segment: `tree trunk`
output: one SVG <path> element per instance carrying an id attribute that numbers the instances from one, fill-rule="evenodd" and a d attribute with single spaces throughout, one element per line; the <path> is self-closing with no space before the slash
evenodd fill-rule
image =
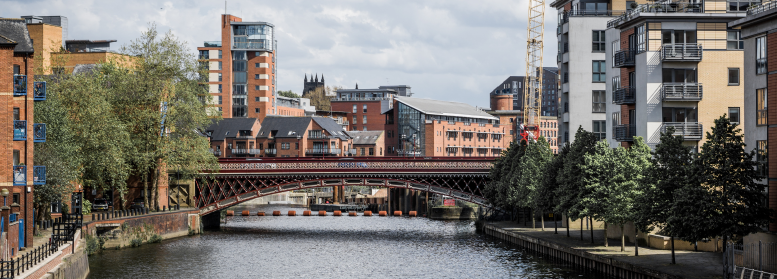
<path id="1" fill-rule="evenodd" d="M 158 184 L 159 180 L 160 172 L 157 167 L 153 181 L 153 187 L 151 193 L 152 197 L 151 198 L 152 208 L 158 208 Z"/>
<path id="2" fill-rule="evenodd" d="M 558 234 L 558 230 L 557 217 L 554 211 L 553 216 L 555 230 L 554 234 Z"/>
<path id="3" fill-rule="evenodd" d="M 541 230 L 544 231 L 545 231 L 544 215 L 545 214 L 541 212 L 540 217 L 541 215 Z"/>
<path id="4" fill-rule="evenodd" d="M 636 223 L 635 225 L 635 238 L 634 242 L 635 246 L 635 256 L 639 256 L 638 247 L 638 229 L 636 227 Z"/>
<path id="5" fill-rule="evenodd" d="M 144 204 L 147 206 L 149 206 L 149 191 L 148 178 L 149 174 L 146 170 L 146 172 L 143 172 L 143 181 L 144 185 L 143 192 Z"/>
<path id="6" fill-rule="evenodd" d="M 530 211 L 529 210 L 532 226 L 533 229 L 536 229 L 536 223 L 535 212 L 533 208 L 531 208 Z"/>
<path id="7" fill-rule="evenodd" d="M 674 236 L 670 237 L 671 245 L 671 263 L 674 264 L 676 263 L 675 258 L 675 253 L 674 240 Z"/>
<path id="8" fill-rule="evenodd" d="M 594 240 L 593 223 L 593 218 L 591 217 L 589 217 L 590 230 L 591 242 L 593 244 L 594 244 Z"/>
<path id="9" fill-rule="evenodd" d="M 570 221 L 571 221 L 569 217 L 568 218 L 568 214 L 564 215 L 566 216 L 566 222 L 567 220 L 566 225 L 567 223 L 566 227 L 567 237 L 570 237 L 570 227 L 571 225 Z"/>
<path id="10" fill-rule="evenodd" d="M 586 218 L 582 218 L 579 220 L 581 220 L 580 237 L 581 241 L 585 240 L 583 239 L 584 227 L 584 219 Z"/>
<path id="11" fill-rule="evenodd" d="M 606 221 L 604 224 L 604 246 L 607 247 L 608 247 L 608 233 L 607 231 L 608 225 Z"/>
<path id="12" fill-rule="evenodd" d="M 621 252 L 625 251 L 625 238 L 624 225 L 622 224 L 620 225 L 621 235 Z"/>

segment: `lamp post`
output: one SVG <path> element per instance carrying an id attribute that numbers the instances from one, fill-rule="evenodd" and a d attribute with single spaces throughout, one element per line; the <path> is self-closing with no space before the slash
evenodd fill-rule
<path id="1" fill-rule="evenodd" d="M 9 193 L 9 190 L 4 188 L 4 189 L 0 190 L 0 195 L 4 196 L 3 197 L 3 205 L 0 209 L 2 211 L 0 215 L 2 216 L 3 222 L 2 227 L 3 225 L 3 229 L 4 233 L 9 231 L 10 217 L 10 207 L 7 206 L 7 197 Z"/>

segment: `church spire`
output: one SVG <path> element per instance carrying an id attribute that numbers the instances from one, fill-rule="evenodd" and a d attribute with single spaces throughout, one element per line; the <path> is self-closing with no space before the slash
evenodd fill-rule
<path id="1" fill-rule="evenodd" d="M 305 74 L 304 82 L 307 83 L 307 75 Z"/>
<path id="2" fill-rule="evenodd" d="M 321 82 L 324 83 L 324 75 L 322 74 Z"/>
<path id="3" fill-rule="evenodd" d="M 356 83 L 355 88 L 356 89 L 358 89 L 358 83 Z"/>
<path id="4" fill-rule="evenodd" d="M 315 78 L 315 82 L 318 82 L 318 78 L 316 73 Z"/>

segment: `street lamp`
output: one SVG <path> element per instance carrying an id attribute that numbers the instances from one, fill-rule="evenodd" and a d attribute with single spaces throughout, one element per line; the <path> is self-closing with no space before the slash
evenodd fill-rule
<path id="1" fill-rule="evenodd" d="M 4 196 L 3 197 L 3 205 L 1 209 L 3 210 L 10 209 L 7 205 L 7 197 L 9 193 L 8 189 L 3 189 L 1 190 L 0 191 L 0 195 Z"/>

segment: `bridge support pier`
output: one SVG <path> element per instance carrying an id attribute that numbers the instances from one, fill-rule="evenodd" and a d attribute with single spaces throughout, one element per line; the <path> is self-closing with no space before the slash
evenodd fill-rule
<path id="1" fill-rule="evenodd" d="M 201 217 L 201 221 L 203 226 L 203 229 L 208 230 L 218 230 L 220 229 L 220 225 L 221 211 L 216 211 L 209 214 L 205 215 Z"/>

